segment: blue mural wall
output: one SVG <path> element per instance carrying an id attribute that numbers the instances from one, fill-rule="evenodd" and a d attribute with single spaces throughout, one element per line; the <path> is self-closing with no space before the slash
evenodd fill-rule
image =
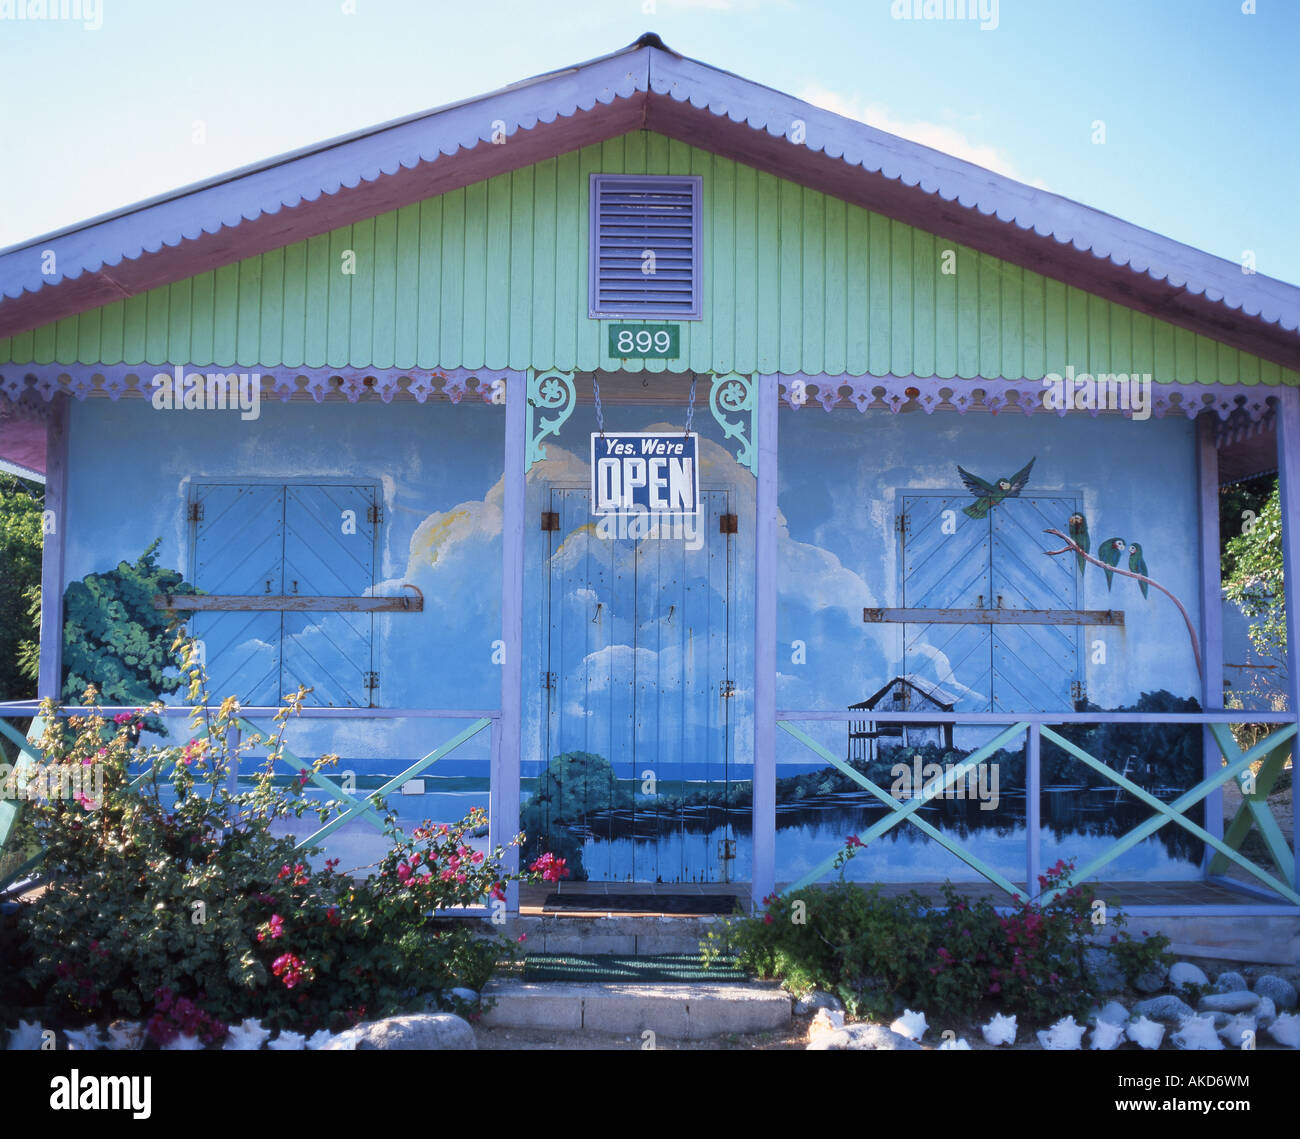
<path id="1" fill-rule="evenodd" d="M 1168 597 L 1065 555 L 1048 557 L 1042 529 L 1086 517 L 1092 554 L 1122 537 L 1124 569 L 1138 544 L 1146 573 L 1198 612 L 1193 425 L 1179 419 L 828 414 L 811 407 L 781 414 L 777 704 L 786 709 L 847 709 L 903 676 L 965 710 L 1068 709 L 1075 695 L 1105 709 L 1135 706 L 1150 692 L 1191 699 L 1200 689 L 1183 620 Z M 133 561 L 158 538 L 157 564 L 212 592 L 307 591 L 397 595 L 409 583 L 424 593 L 423 613 L 382 613 L 345 627 L 308 614 L 276 629 L 277 615 L 207 626 L 206 640 L 223 648 L 209 668 L 231 687 L 330 674 L 317 699 L 394 707 L 499 708 L 503 409 L 469 399 L 461 404 L 265 404 L 253 422 L 220 412 L 161 413 L 142 402 L 72 404 L 66 582 Z M 529 473 L 525 520 L 524 825 L 592 879 L 684 881 L 748 880 L 753 742 L 754 480 L 707 413 L 696 417 L 706 513 L 698 527 L 649 535 L 600 529 L 586 499 L 594 408 L 581 404 Z M 869 797 L 784 733 L 778 733 L 778 881 L 794 880 L 877 817 Z M 460 725 L 410 719 L 295 722 L 288 742 L 303 757 L 336 752 L 365 788 L 430 751 Z M 1023 761 L 1003 754 L 999 802 L 926 806 L 936 824 L 1015 878 L 1023 878 Z M 995 606 L 1000 594 L 1008 606 L 1124 610 L 1124 626 L 997 631 L 864 623 L 863 608 Z M 1107 800 L 1045 753 L 1044 861 L 1089 851 L 1129 806 Z M 394 798 L 403 818 L 453 819 L 488 800 L 486 732 L 431 771 L 424 793 Z M 849 865 L 850 877 L 914 882 L 975 874 L 904 824 Z M 1191 759 L 1182 739 L 1089 741 L 1108 762 L 1156 764 L 1146 783 L 1176 787 Z M 1190 877 L 1199 851 L 1157 837 L 1125 857 L 1115 876 Z M 683 407 L 605 405 L 606 431 L 681 431 Z M 362 823 L 331 838 L 361 865 L 374 853 Z M 934 732 L 878 741 L 882 753 L 904 744 L 928 760 L 942 739 Z M 851 755 L 844 723 L 808 728 L 834 755 Z M 982 503 L 979 486 L 1022 475 L 1018 493 Z M 364 515 L 366 502 L 381 507 L 381 522 L 334 529 L 335 514 Z M 961 755 L 989 733 L 967 730 L 953 741 Z M 378 673 L 375 690 L 357 688 L 365 671 Z M 721 515 L 738 519 L 736 534 L 721 534 Z M 201 522 L 186 517 L 196 499 L 206 503 Z M 557 513 L 557 529 L 542 528 L 543 512 Z"/>
<path id="2" fill-rule="evenodd" d="M 844 415 L 809 407 L 781 415 L 778 707 L 790 709 L 846 709 L 904 676 L 960 711 L 1071 711 L 1078 696 L 1103 709 L 1146 707 L 1176 710 L 1201 691 L 1185 621 L 1166 596 L 1090 564 L 1080 568 L 1074 554 L 1048 556 L 1063 543 L 1041 532 L 1051 526 L 1069 534 L 1072 513 L 1086 518 L 1091 553 L 1100 555 L 1107 540 L 1124 539 L 1117 567 L 1127 569 L 1136 543 L 1147 575 L 1168 588 L 1195 618 L 1199 604 L 1194 427 L 1175 418 L 1137 422 L 1114 417 Z M 803 875 L 884 812 L 867 793 L 834 772 L 785 732 L 778 732 L 778 881 Z M 1044 747 L 1043 864 L 1074 855 L 1082 861 L 1146 815 L 1116 789 L 1091 786 L 1085 769 L 1058 750 Z M 1018 744 L 998 757 L 1001 782 L 996 806 L 961 800 L 923 808 L 922 816 L 1016 881 L 1025 879 L 1023 751 Z M 1200 763 L 1194 733 L 1110 733 L 1075 741 L 1153 789 L 1187 786 Z M 863 608 L 995 607 L 1001 597 L 1008 608 L 1123 610 L 1124 626 L 992 627 L 864 623 Z M 902 881 L 979 876 L 905 822 L 848 865 L 851 878 Z M 873 777 L 889 791 L 893 761 L 951 761 L 992 737 L 993 730 L 957 731 L 954 754 L 945 755 L 937 730 L 856 743 L 856 751 L 878 755 Z M 1167 829 L 1108 868 L 1112 877 L 1179 878 L 1194 875 L 1200 847 Z M 969 487 L 959 467 L 978 484 L 1012 480 L 1034 461 L 1019 493 L 993 503 Z M 849 727 L 842 724 L 803 726 L 834 755 L 850 756 Z M 937 710 L 912 694 L 910 707 Z"/>

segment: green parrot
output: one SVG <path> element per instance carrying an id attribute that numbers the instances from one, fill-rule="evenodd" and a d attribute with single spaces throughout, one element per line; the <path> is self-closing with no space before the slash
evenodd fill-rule
<path id="1" fill-rule="evenodd" d="M 1141 545 L 1137 543 L 1133 543 L 1128 546 L 1129 554 L 1128 565 L 1129 571 L 1140 574 L 1144 577 L 1149 576 Z M 1148 597 L 1149 591 L 1148 582 L 1142 580 L 1139 584 L 1144 599 Z"/>
<path id="2" fill-rule="evenodd" d="M 1086 553 L 1090 551 L 1090 538 L 1086 518 L 1082 513 L 1076 512 L 1069 517 L 1068 528 L 1069 537 Z M 1076 559 L 1079 572 L 1082 577 L 1088 563 L 1086 559 L 1082 554 L 1076 553 Z"/>
<path id="3" fill-rule="evenodd" d="M 1106 540 L 1099 549 L 1098 554 L 1099 559 L 1108 566 L 1113 567 L 1118 565 L 1121 554 L 1127 550 L 1127 545 L 1123 539 L 1118 537 Z M 1108 591 L 1111 587 L 1114 575 L 1109 568 L 1105 571 Z"/>
<path id="4" fill-rule="evenodd" d="M 966 488 L 976 496 L 976 502 L 964 508 L 963 512 L 971 518 L 976 520 L 985 518 L 992 507 L 1009 497 L 1017 497 L 1028 481 L 1029 474 L 1036 460 L 1035 456 L 1019 471 L 1008 478 L 999 479 L 996 483 L 989 483 L 958 466 L 958 471 Z"/>

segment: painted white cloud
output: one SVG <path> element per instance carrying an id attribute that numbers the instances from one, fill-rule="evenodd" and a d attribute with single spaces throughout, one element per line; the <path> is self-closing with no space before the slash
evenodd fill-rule
<path id="1" fill-rule="evenodd" d="M 807 102 L 845 117 L 855 119 L 881 130 L 975 164 L 1040 189 L 1049 189 L 1041 178 L 1027 174 L 1019 168 L 1007 153 L 999 147 L 974 141 L 955 126 L 919 120 L 910 120 L 897 116 L 885 105 L 866 101 L 856 94 L 850 96 L 824 87 L 817 83 L 809 83 L 799 91 L 798 97 Z"/>

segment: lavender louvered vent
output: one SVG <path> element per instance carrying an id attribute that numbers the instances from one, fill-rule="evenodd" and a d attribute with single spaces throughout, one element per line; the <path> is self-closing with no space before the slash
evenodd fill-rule
<path id="1" fill-rule="evenodd" d="M 700 315 L 700 177 L 591 175 L 590 316 L 594 318 L 639 318 L 698 319 Z"/>

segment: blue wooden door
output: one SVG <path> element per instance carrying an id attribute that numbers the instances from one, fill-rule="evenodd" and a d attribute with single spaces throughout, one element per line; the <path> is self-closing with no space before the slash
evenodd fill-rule
<path id="1" fill-rule="evenodd" d="M 973 520 L 962 511 L 970 502 L 969 494 L 959 493 L 951 495 L 903 496 L 899 539 L 902 551 L 902 608 L 971 609 L 986 607 L 991 595 L 990 533 L 987 519 Z M 990 711 L 991 630 L 988 626 L 933 623 L 903 625 L 903 670 L 962 696 L 956 708 L 962 711 Z"/>
<path id="2" fill-rule="evenodd" d="M 727 491 L 702 490 L 698 539 L 600 537 L 591 516 L 588 490 L 553 488 L 550 507 L 559 517 L 559 529 L 551 534 L 547 636 L 547 759 L 584 751 L 609 761 L 611 777 L 584 786 L 579 794 L 581 818 L 551 819 L 585 839 L 584 870 L 590 880 L 672 882 L 718 880 L 726 876 L 727 852 L 719 837 L 726 827 L 730 780 L 729 605 L 731 565 L 730 535 L 721 533 L 721 516 L 730 512 Z M 565 793 L 566 814 L 574 814 L 573 799 Z"/>
<path id="3" fill-rule="evenodd" d="M 374 585 L 375 524 L 372 520 L 377 495 L 374 486 L 290 485 L 285 495 L 283 579 L 286 595 L 361 597 Z M 287 611 L 283 614 L 282 695 L 296 692 L 300 685 L 312 689 L 309 703 L 330 706 L 369 706 L 377 695 L 371 655 L 373 614 L 353 612 Z"/>
<path id="4" fill-rule="evenodd" d="M 198 509 L 193 533 L 192 582 L 202 592 L 223 595 L 283 594 L 284 487 L 273 485 L 202 485 L 196 488 L 192 500 Z M 281 693 L 281 614 L 269 611 L 195 613 L 188 624 L 191 635 L 203 643 L 211 697 L 217 702 L 233 694 L 248 706 L 278 705 Z"/>

